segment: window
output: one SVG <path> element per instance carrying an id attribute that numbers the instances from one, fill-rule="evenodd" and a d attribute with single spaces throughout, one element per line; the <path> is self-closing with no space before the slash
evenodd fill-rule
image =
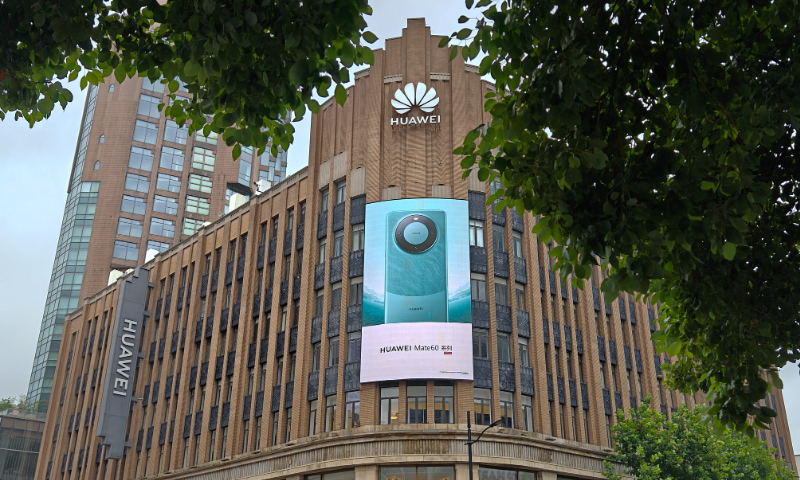
<path id="1" fill-rule="evenodd" d="M 139 175 L 128 173 L 126 176 L 125 189 L 132 190 L 144 193 L 148 193 L 150 183 L 147 177 Z"/>
<path id="2" fill-rule="evenodd" d="M 494 277 L 495 296 L 495 300 L 496 304 L 503 305 L 508 305 L 507 283 L 506 280 L 498 277 Z"/>
<path id="3" fill-rule="evenodd" d="M 291 426 L 292 408 L 290 407 L 286 409 L 286 417 L 284 442 L 289 442 L 291 438 Z"/>
<path id="4" fill-rule="evenodd" d="M 153 217 L 151 220 L 150 235 L 155 235 L 167 237 L 172 238 L 174 237 L 174 222 L 164 219 Z"/>
<path id="5" fill-rule="evenodd" d="M 141 238 L 142 232 L 142 225 L 141 221 L 120 217 L 117 232 L 117 234 L 131 236 Z"/>
<path id="6" fill-rule="evenodd" d="M 191 213 L 195 213 L 205 215 L 209 215 L 210 205 L 210 200 L 208 199 L 187 195 L 186 200 L 186 211 Z"/>
<path id="7" fill-rule="evenodd" d="M 427 391 L 426 386 L 423 385 L 417 386 L 408 385 L 406 389 L 407 395 L 407 423 L 411 424 L 418 423 L 422 424 L 427 423 L 426 418 L 427 406 L 426 408 Z"/>
<path id="8" fill-rule="evenodd" d="M 339 337 L 335 336 L 330 339 L 328 347 L 329 348 L 328 355 L 328 367 L 334 366 L 338 365 L 339 355 Z"/>
<path id="9" fill-rule="evenodd" d="M 490 190 L 491 194 L 494 194 L 499 190 L 503 188 L 503 184 L 499 178 L 495 178 L 490 184 Z"/>
<path id="10" fill-rule="evenodd" d="M 164 135 L 164 140 L 167 141 L 184 145 L 187 143 L 188 133 L 188 126 L 180 127 L 177 123 L 172 120 L 167 119 L 166 123 Z"/>
<path id="11" fill-rule="evenodd" d="M 330 396 L 326 397 L 325 425 L 324 429 L 326 433 L 335 429 L 335 421 L 336 405 L 337 399 L 335 394 Z"/>
<path id="12" fill-rule="evenodd" d="M 321 191 L 320 212 L 326 212 L 328 209 L 329 197 L 329 193 L 327 188 Z"/>
<path id="13" fill-rule="evenodd" d="M 184 152 L 180 150 L 165 146 L 162 146 L 160 162 L 159 167 L 176 171 L 182 171 L 185 159 Z"/>
<path id="14" fill-rule="evenodd" d="M 351 247 L 351 252 L 360 251 L 364 250 L 364 230 L 365 226 L 362 222 L 361 224 L 354 225 L 352 226 Z"/>
<path id="15" fill-rule="evenodd" d="M 484 240 L 484 222 L 479 220 L 469 220 L 469 238 L 470 246 L 481 247 L 485 247 Z"/>
<path id="16" fill-rule="evenodd" d="M 243 436 L 242 453 L 247 452 L 249 449 L 249 420 L 245 420 L 243 426 Z"/>
<path id="17" fill-rule="evenodd" d="M 333 253 L 333 258 L 341 257 L 343 253 L 343 244 L 344 230 L 340 230 L 334 234 Z"/>
<path id="18" fill-rule="evenodd" d="M 361 348 L 362 342 L 361 333 L 359 330 L 358 332 L 348 333 L 348 347 L 347 362 L 355 362 L 360 361 L 361 357 Z"/>
<path id="19" fill-rule="evenodd" d="M 493 248 L 495 252 L 505 252 L 505 232 L 504 227 L 497 225 L 492 225 L 492 232 Z"/>
<path id="20" fill-rule="evenodd" d="M 211 193 L 213 183 L 213 179 L 211 178 L 195 174 L 190 174 L 188 188 L 192 190 L 200 191 L 206 193 Z"/>
<path id="21" fill-rule="evenodd" d="M 344 428 L 356 428 L 360 427 L 360 392 L 358 391 L 346 393 L 346 402 L 345 421 Z"/>
<path id="22" fill-rule="evenodd" d="M 314 316 L 317 317 L 323 315 L 324 311 L 324 288 L 316 292 L 315 307 L 315 311 Z"/>
<path id="23" fill-rule="evenodd" d="M 517 232 L 512 232 L 512 247 L 514 256 L 520 258 L 524 258 L 522 242 L 521 233 Z"/>
<path id="24" fill-rule="evenodd" d="M 277 412 L 273 414 L 272 434 L 271 445 L 275 446 L 277 443 L 278 427 L 278 412 Z"/>
<path id="25" fill-rule="evenodd" d="M 160 78 L 154 82 L 151 82 L 146 76 L 143 80 L 142 89 L 152 91 L 158 93 L 163 93 L 165 89 L 165 84 L 160 82 Z"/>
<path id="26" fill-rule="evenodd" d="M 530 367 L 529 352 L 528 339 L 519 336 L 518 341 L 518 352 L 519 362 L 520 366 L 526 367 Z"/>
<path id="27" fill-rule="evenodd" d="M 108 92 L 110 93 L 113 93 L 115 89 L 115 85 L 112 84 L 110 85 L 109 86 Z"/>
<path id="28" fill-rule="evenodd" d="M 510 338 L 508 333 L 497 333 L 497 338 L 498 360 L 502 362 L 511 362 L 510 353 Z"/>
<path id="29" fill-rule="evenodd" d="M 356 277 L 352 279 L 351 278 L 350 282 L 349 305 L 362 305 L 363 301 L 363 277 Z"/>
<path id="30" fill-rule="evenodd" d="M 298 222 L 298 226 L 303 225 L 304 225 L 305 219 L 306 207 L 305 202 L 301 202 L 299 208 Z"/>
<path id="31" fill-rule="evenodd" d="M 311 436 L 316 434 L 317 412 L 318 400 L 314 400 L 310 402 L 309 411 L 309 418 L 308 435 Z"/>
<path id="32" fill-rule="evenodd" d="M 516 282 L 515 287 L 515 291 L 516 309 L 520 311 L 527 311 L 526 307 L 525 296 L 525 286 Z"/>
<path id="33" fill-rule="evenodd" d="M 336 282 L 338 283 L 333 284 L 331 288 L 332 288 L 331 293 L 331 312 L 335 309 L 339 309 L 341 305 L 341 282 Z"/>
<path id="34" fill-rule="evenodd" d="M 491 417 L 491 389 L 474 388 L 474 405 L 475 425 L 490 425 L 492 422 Z"/>
<path id="35" fill-rule="evenodd" d="M 172 198 L 159 195 L 154 195 L 154 203 L 153 210 L 156 212 L 164 213 L 172 215 L 176 215 L 178 210 L 178 205 L 177 200 Z"/>
<path id="36" fill-rule="evenodd" d="M 94 170 L 99 170 L 100 168 L 100 162 L 99 160 L 95 162 L 94 166 Z"/>
<path id="37" fill-rule="evenodd" d="M 137 114 L 146 116 L 154 118 L 160 118 L 160 112 L 158 108 L 160 103 L 160 99 L 149 95 L 140 94 L 140 98 L 138 106 Z"/>
<path id="38" fill-rule="evenodd" d="M 454 423 L 454 387 L 451 385 L 434 385 L 434 422 L 437 423 L 449 424 Z"/>
<path id="39" fill-rule="evenodd" d="M 153 152 L 151 150 L 138 147 L 132 145 L 129 160 L 129 167 L 141 170 L 151 171 L 154 158 Z"/>
<path id="40" fill-rule="evenodd" d="M 170 246 L 169 243 L 162 242 L 151 240 L 149 240 L 147 246 L 147 250 L 156 250 L 160 253 L 165 251 L 169 249 Z"/>
<path id="41" fill-rule="evenodd" d="M 346 182 L 347 181 L 343 180 L 335 184 L 336 192 L 335 205 L 340 205 L 338 204 L 344 203 L 346 195 Z"/>
<path id="42" fill-rule="evenodd" d="M 475 273 L 471 273 L 471 297 L 473 301 L 480 301 L 485 302 L 487 301 L 486 290 L 486 276 L 483 274 Z"/>
<path id="43" fill-rule="evenodd" d="M 145 200 L 140 198 L 127 195 L 123 195 L 121 211 L 131 213 L 142 215 L 146 214 L 146 204 Z"/>
<path id="44" fill-rule="evenodd" d="M 399 424 L 399 387 L 385 387 L 380 389 L 380 425 Z"/>
<path id="45" fill-rule="evenodd" d="M 209 136 L 204 136 L 202 131 L 197 131 L 195 137 L 196 141 L 202 142 L 214 145 L 217 145 L 218 140 L 218 134 L 214 132 L 209 132 Z"/>
<path id="46" fill-rule="evenodd" d="M 252 160 L 252 147 L 242 147 L 240 156 L 238 160 L 239 164 L 238 183 L 245 185 L 250 185 L 251 172 Z"/>
<path id="47" fill-rule="evenodd" d="M 479 328 L 473 328 L 473 354 L 474 358 L 483 359 L 489 359 L 489 346 L 488 330 Z"/>
<path id="48" fill-rule="evenodd" d="M 327 244 L 325 239 L 324 239 L 320 241 L 319 246 L 319 250 L 318 263 L 316 264 L 320 265 L 325 263 L 326 255 L 326 248 Z"/>
<path id="49" fill-rule="evenodd" d="M 527 431 L 533 431 L 534 429 L 533 409 L 532 402 L 532 396 L 522 395 L 522 409 L 523 425 L 523 429 Z"/>
<path id="50" fill-rule="evenodd" d="M 513 415 L 514 415 L 513 400 L 513 394 L 508 392 L 500 391 L 500 413 L 502 421 L 501 425 L 506 428 L 514 428 Z"/>
<path id="51" fill-rule="evenodd" d="M 320 367 L 321 351 L 321 343 L 317 343 L 313 344 L 312 349 L 312 360 L 311 371 L 319 371 Z"/>
<path id="52" fill-rule="evenodd" d="M 169 191 L 175 193 L 180 193 L 180 184 L 181 182 L 179 177 L 166 174 L 159 173 L 157 177 L 157 189 Z"/>
<path id="53" fill-rule="evenodd" d="M 198 147 L 193 147 L 192 167 L 195 168 L 208 171 L 214 171 L 215 159 L 215 152 L 211 150 Z"/>
<path id="54" fill-rule="evenodd" d="M 100 135 L 99 139 L 99 143 L 104 145 L 105 137 L 104 135 Z"/>
<path id="55" fill-rule="evenodd" d="M 135 127 L 133 139 L 135 141 L 151 144 L 155 144 L 158 136 L 158 128 L 156 124 L 140 120 L 135 120 Z"/>
<path id="56" fill-rule="evenodd" d="M 462 476 L 454 477 L 454 466 L 420 466 L 416 467 L 412 465 L 410 466 L 388 467 L 380 468 L 379 480 L 450 480 L 454 478 L 458 478 L 462 480 Z M 506 480 L 509 477 L 497 477 L 491 480 L 501 479 Z M 463 479 L 466 480 L 466 473 Z M 326 478 L 325 480 L 331 480 Z"/>
<path id="57" fill-rule="evenodd" d="M 117 240 L 114 245 L 113 257 L 126 260 L 130 260 L 137 261 L 139 253 L 138 245 L 134 243 Z"/>

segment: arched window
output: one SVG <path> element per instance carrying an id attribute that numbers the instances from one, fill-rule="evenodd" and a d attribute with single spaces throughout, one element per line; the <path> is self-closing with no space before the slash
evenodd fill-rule
<path id="1" fill-rule="evenodd" d="M 105 136 L 103 135 L 101 135 L 99 141 L 100 144 L 103 144 L 105 139 Z"/>
<path id="2" fill-rule="evenodd" d="M 99 170 L 100 168 L 100 162 L 99 160 L 95 162 L 94 166 L 94 170 Z"/>
<path id="3" fill-rule="evenodd" d="M 111 84 L 108 89 L 109 93 L 113 93 L 115 89 L 115 85 Z"/>

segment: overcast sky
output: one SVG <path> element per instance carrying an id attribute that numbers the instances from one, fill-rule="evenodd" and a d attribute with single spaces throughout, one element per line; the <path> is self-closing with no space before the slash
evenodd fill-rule
<path id="1" fill-rule="evenodd" d="M 67 183 L 75 150 L 85 96 L 74 81 L 70 88 L 75 95 L 75 101 L 63 112 L 57 106 L 51 118 L 30 129 L 27 124 L 9 119 L 0 122 L 0 203 L 4 207 L 0 216 L 0 331 L 0 398 L 26 393 L 66 196 Z M 380 38 L 374 46 L 382 48 L 384 39 L 400 36 L 408 18 L 424 17 L 434 34 L 448 35 L 459 28 L 457 18 L 463 14 L 469 15 L 462 0 L 430 0 L 372 1 L 373 15 L 368 19 L 369 29 Z M 800 397 L 800 377 L 797 365 L 782 369 L 781 375 L 785 386 L 784 395 L 796 451 L 800 452 L 800 401 L 791 401 Z M 296 125 L 295 143 L 288 152 L 288 174 L 294 173 L 308 163 L 309 117 Z"/>

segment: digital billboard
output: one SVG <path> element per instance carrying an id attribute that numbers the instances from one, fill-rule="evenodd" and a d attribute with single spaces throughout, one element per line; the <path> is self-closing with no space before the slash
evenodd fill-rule
<path id="1" fill-rule="evenodd" d="M 468 202 L 463 200 L 419 198 L 370 203 L 366 205 L 362 334 L 361 383 L 407 379 L 442 379 L 473 380 L 471 305 L 468 230 Z"/>

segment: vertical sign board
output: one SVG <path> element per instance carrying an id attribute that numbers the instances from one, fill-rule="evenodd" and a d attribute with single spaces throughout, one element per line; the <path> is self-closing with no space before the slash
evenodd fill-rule
<path id="1" fill-rule="evenodd" d="M 440 379 L 473 380 L 473 369 L 468 227 L 468 201 L 448 199 L 417 198 L 373 203 L 366 205 L 365 234 L 363 313 L 362 322 L 362 351 L 360 377 L 361 383 L 407 379 Z"/>
<path id="2" fill-rule="evenodd" d="M 98 420 L 96 435 L 102 438 L 101 444 L 106 445 L 106 458 L 122 459 L 125 449 L 127 423 L 132 399 L 133 385 L 137 362 L 140 338 L 143 324 L 147 291 L 149 284 L 149 270 L 139 267 L 121 282 L 118 302 L 115 314 L 113 328 L 109 341 L 109 357 L 105 372 L 102 398 Z"/>

